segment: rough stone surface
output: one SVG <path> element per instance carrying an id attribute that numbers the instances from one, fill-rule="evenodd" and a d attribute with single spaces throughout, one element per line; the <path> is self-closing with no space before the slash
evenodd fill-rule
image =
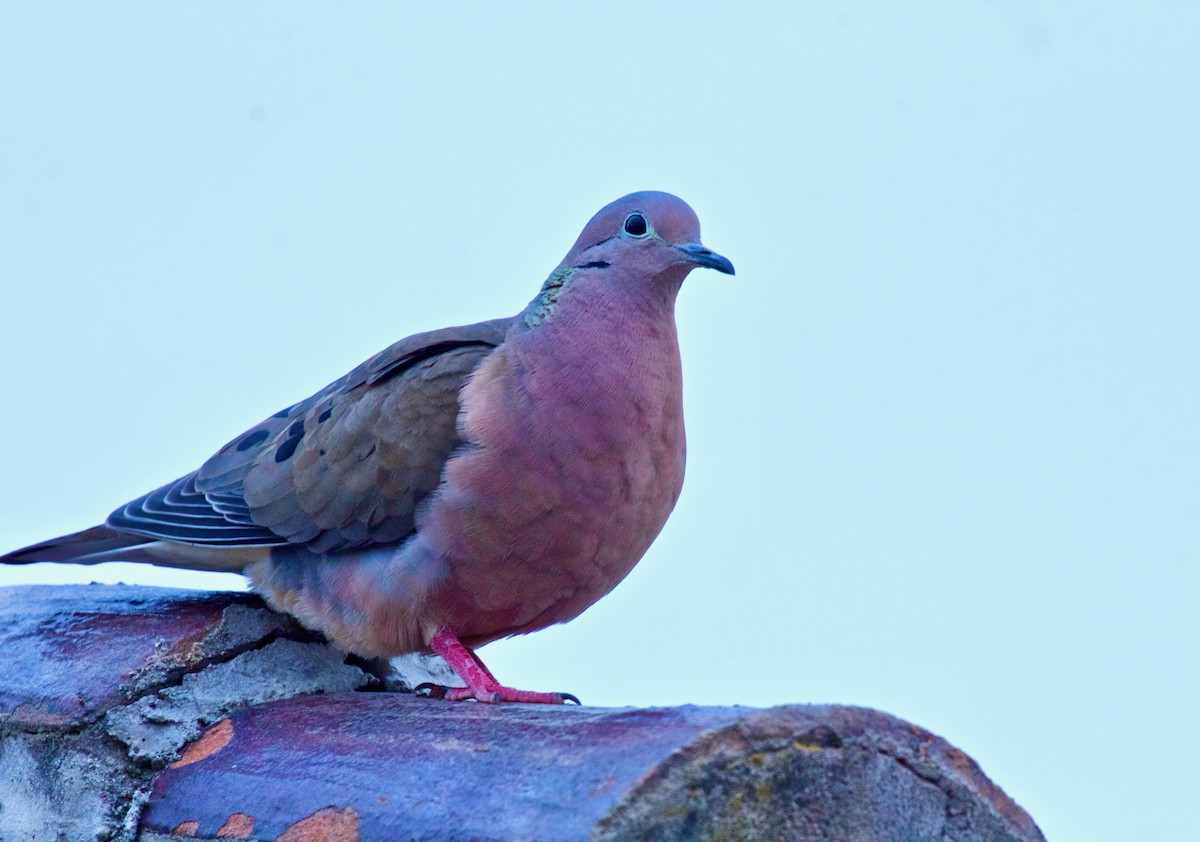
<path id="1" fill-rule="evenodd" d="M 732 840 L 736 839 L 841 840 L 941 840 L 945 842 L 991 842 L 1044 839 L 1034 822 L 963 753 L 928 731 L 877 711 L 852 706 L 783 706 L 749 713 L 732 726 L 707 732 L 644 776 L 600 824 L 593 840 Z"/>
<path id="2" fill-rule="evenodd" d="M 249 594 L 213 594 L 167 589 L 96 585 L 0 588 L 0 646 L 4 667 L 0 675 L 0 840 L 15 842 L 133 839 L 153 775 L 175 757 L 181 747 L 228 711 L 257 702 L 319 692 L 343 692 L 378 682 L 290 619 L 266 609 L 259 598 Z"/>
<path id="3" fill-rule="evenodd" d="M 200 736 L 200 726 L 212 721 L 213 714 L 262 702 L 303 694 L 351 691 L 363 683 L 363 672 L 344 663 L 345 656 L 323 644 L 280 639 L 272 641 L 261 649 L 247 651 L 222 664 L 220 669 L 211 668 L 183 676 L 180 683 L 143 696 L 125 705 L 110 710 L 104 717 L 104 729 L 127 746 L 131 757 L 160 765 L 174 759 L 183 743 Z"/>
<path id="4" fill-rule="evenodd" d="M 363 689 L 403 689 L 425 680 L 447 681 L 445 665 L 422 658 L 407 658 L 400 673 L 353 661 L 248 594 L 211 594 L 119 586 L 0 588 L 0 841 L 99 840 L 253 839 L 298 842 L 411 839 L 466 840 L 871 840 L 875 842 L 1045 842 L 1035 824 L 960 751 L 922 729 L 876 711 L 847 707 L 613 709 L 450 703 L 392 692 L 352 692 Z"/>
<path id="5" fill-rule="evenodd" d="M 4 664 L 21 667 L 6 669 L 0 681 L 0 722 L 34 729 L 79 724 L 153 688 L 174 683 L 182 675 L 205 665 L 210 659 L 227 658 L 280 634 L 291 633 L 311 639 L 311 635 L 285 616 L 260 609 L 261 600 L 250 594 L 211 594 L 169 589 L 95 585 L 91 586 L 31 586 L 0 589 L 0 643 Z"/>
<path id="6" fill-rule="evenodd" d="M 764 710 L 741 708 L 600 709 L 571 707 L 452 705 L 405 695 L 357 694 L 283 701 L 238 711 L 225 720 L 229 740 L 197 762 L 166 770 L 155 782 L 143 823 L 144 840 L 166 838 L 183 826 L 194 839 L 213 839 L 233 815 L 254 817 L 254 839 L 283 839 L 308 824 L 341 828 L 338 835 L 293 838 L 453 840 L 729 840 L 744 839 L 996 842 L 1033 842 L 1043 837 L 1028 816 L 989 781 L 969 758 L 929 732 L 876 711 L 838 706 L 788 706 Z"/>

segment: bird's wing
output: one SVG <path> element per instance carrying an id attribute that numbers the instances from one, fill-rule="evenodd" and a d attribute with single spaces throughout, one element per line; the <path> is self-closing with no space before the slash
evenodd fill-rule
<path id="1" fill-rule="evenodd" d="M 311 397 L 263 421 L 223 447 L 197 471 L 127 504 L 108 517 L 107 526 L 147 537 L 208 546 L 266 546 L 298 543 L 319 552 L 397 542 L 413 530 L 416 505 L 437 487 L 445 461 L 458 442 L 456 430 L 459 391 L 484 358 L 502 342 L 511 318 L 415 335 L 398 342 Z"/>

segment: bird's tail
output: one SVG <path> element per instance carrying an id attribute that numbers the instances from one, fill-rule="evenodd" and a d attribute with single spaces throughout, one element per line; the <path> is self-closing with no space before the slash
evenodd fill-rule
<path id="1" fill-rule="evenodd" d="M 106 526 L 98 526 L 32 545 L 0 556 L 0 564 L 22 564 L 38 562 L 64 562 L 80 564 L 90 564 L 118 560 L 138 561 L 140 553 L 135 549 L 144 544 L 152 543 L 153 539 L 114 530 Z"/>
<path id="2" fill-rule="evenodd" d="M 161 540 L 120 531 L 106 526 L 98 526 L 39 543 L 0 556 L 0 564 L 22 564 L 40 562 L 57 562 L 81 564 L 94 564 L 112 561 L 137 562 L 176 568 L 224 572 L 240 572 L 249 565 L 269 556 L 270 547 L 208 547 Z"/>

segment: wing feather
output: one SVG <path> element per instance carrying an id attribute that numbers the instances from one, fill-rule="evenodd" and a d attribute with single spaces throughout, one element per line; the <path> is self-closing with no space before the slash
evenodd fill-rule
<path id="1" fill-rule="evenodd" d="M 150 538 L 212 546 L 264 546 L 302 543 L 319 552 L 399 541 L 412 531 L 417 506 L 439 484 L 443 465 L 457 443 L 458 392 L 474 370 L 502 342 L 511 318 L 416 335 L 398 342 L 307 399 L 273 415 L 223 447 L 198 470 L 122 506 L 107 519 L 108 527 Z"/>

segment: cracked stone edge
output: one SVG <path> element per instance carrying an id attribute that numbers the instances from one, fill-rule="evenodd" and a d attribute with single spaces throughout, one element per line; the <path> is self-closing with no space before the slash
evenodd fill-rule
<path id="1" fill-rule="evenodd" d="M 971 812 L 985 812 L 983 824 L 1002 825 L 1008 833 L 995 842 L 1046 842 L 1039 828 L 1010 800 L 1009 804 L 1029 823 L 1016 821 L 992 800 L 997 794 L 1008 802 L 1007 795 L 976 769 L 982 781 L 956 767 L 952 757 L 933 758 L 922 750 L 938 744 L 956 755 L 967 756 L 932 733 L 913 727 L 913 735 L 922 738 L 921 747 L 915 751 L 903 741 L 869 726 L 863 731 L 834 715 L 832 724 L 822 721 L 806 731 L 797 723 L 744 720 L 704 733 L 666 757 L 623 796 L 595 826 L 589 842 L 625 842 L 651 831 L 640 816 L 651 819 L 669 809 L 673 793 L 696 790 L 695 783 L 718 776 L 716 769 L 753 760 L 754 755 L 781 755 L 796 749 L 820 752 L 830 750 L 863 752 L 887 759 L 916 779 L 936 789 L 944 802 L 941 840 L 946 842 L 980 839 Z M 668 824 L 654 827 L 656 839 L 672 839 Z M 815 733 L 823 734 L 814 740 L 808 738 Z M 769 715 L 773 709 L 764 709 L 761 714 Z M 871 715 L 884 715 L 863 708 Z"/>
<path id="2" fill-rule="evenodd" d="M 195 645 L 206 654 L 194 661 L 174 667 L 151 666 L 133 675 L 116 699 L 91 711 L 79 720 L 60 725 L 6 721 L 0 725 L 0 771 L 20 767 L 27 755 L 41 773 L 38 785 L 47 786 L 44 801 L 66 796 L 72 803 L 59 806 L 77 810 L 84 825 L 94 818 L 104 826 L 88 830 L 88 836 L 120 842 L 136 840 L 140 821 L 155 776 L 208 724 L 237 709 L 263 701 L 325 691 L 358 689 L 378 683 L 378 678 L 347 662 L 345 655 L 287 618 L 263 608 L 235 603 L 222 609 L 220 620 Z M 329 668 L 325 687 L 319 680 L 264 693 L 248 693 L 245 680 L 230 679 L 226 697 L 214 693 L 203 708 L 199 704 L 187 710 L 189 700 L 194 701 L 196 683 L 219 687 L 225 674 L 234 675 L 248 662 L 268 651 L 280 659 L 277 676 L 291 675 L 298 647 L 316 655 Z M 11 840 L 65 838 L 63 828 L 83 829 L 66 816 L 42 815 L 42 821 L 7 810 L 0 812 L 0 837 Z M 140 751 L 134 738 L 140 715 L 157 702 L 165 732 L 153 751 Z M 59 781 L 55 773 L 58 766 L 81 759 L 95 771 L 87 780 Z M 55 755 L 53 764 L 39 763 L 38 744 L 43 755 Z M 274 660 L 269 658 L 261 665 L 265 674 Z M 256 629 L 247 635 L 246 624 Z M 6 783 L 0 778 L 0 794 Z"/>

